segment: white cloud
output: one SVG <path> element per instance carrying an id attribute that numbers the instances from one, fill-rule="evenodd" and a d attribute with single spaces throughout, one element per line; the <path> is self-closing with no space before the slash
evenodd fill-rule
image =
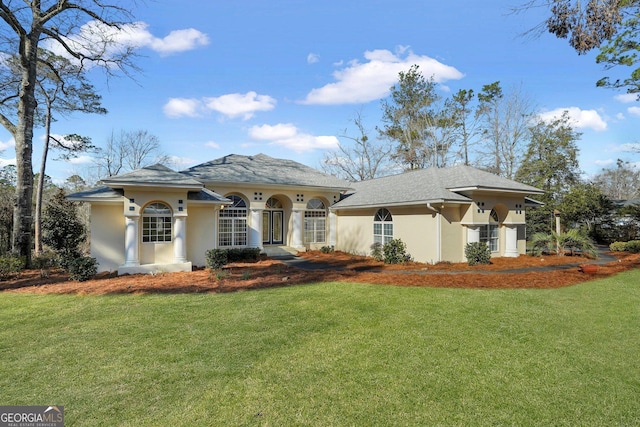
<path id="1" fill-rule="evenodd" d="M 219 144 L 213 141 L 210 141 L 204 144 L 205 146 L 210 148 L 219 149 L 221 148 Z"/>
<path id="2" fill-rule="evenodd" d="M 309 53 L 307 57 L 307 62 L 308 64 L 312 64 L 316 63 L 320 61 L 320 57 L 319 54 L 313 53 Z"/>
<path id="3" fill-rule="evenodd" d="M 626 118 L 623 113 L 617 113 L 616 115 L 616 119 L 619 120 L 625 120 Z"/>
<path id="4" fill-rule="evenodd" d="M 255 113 L 261 111 L 269 111 L 274 109 L 277 102 L 275 99 L 267 95 L 260 95 L 253 91 L 244 94 L 235 93 L 223 95 L 218 97 L 203 97 L 202 99 L 188 98 L 171 98 L 163 107 L 164 114 L 170 118 L 189 117 L 199 117 L 208 112 L 215 111 L 220 113 L 227 117 L 231 118 L 242 117 L 243 121 L 254 117 Z"/>
<path id="5" fill-rule="evenodd" d="M 244 121 L 251 118 L 259 111 L 269 111 L 274 109 L 277 102 L 275 99 L 267 95 L 258 95 L 255 91 L 251 91 L 244 94 L 235 93 L 223 95 L 219 97 L 204 98 L 203 100 L 207 108 L 211 110 L 216 111 L 230 118 L 242 117 Z"/>
<path id="6" fill-rule="evenodd" d="M 639 116 L 640 118 L 640 107 L 629 107 L 627 110 L 628 113 L 635 116 Z"/>
<path id="7" fill-rule="evenodd" d="M 95 158 L 89 156 L 83 155 L 67 160 L 69 164 L 78 165 L 91 164 L 95 162 Z"/>
<path id="8" fill-rule="evenodd" d="M 178 52 L 193 50 L 201 46 L 206 46 L 209 42 L 208 36 L 205 34 L 193 28 L 177 30 L 172 31 L 165 37 L 161 39 L 153 37 L 149 45 L 151 49 L 164 55 L 169 55 Z"/>
<path id="9" fill-rule="evenodd" d="M 613 164 L 615 164 L 616 161 L 612 159 L 608 159 L 606 160 L 598 160 L 594 161 L 594 163 L 595 165 L 603 167 L 607 167 Z"/>
<path id="10" fill-rule="evenodd" d="M 176 156 L 174 155 L 175 156 L 170 156 L 169 161 L 169 162 L 175 169 L 179 170 L 185 167 L 196 164 L 197 162 L 196 160 L 189 158 Z"/>
<path id="11" fill-rule="evenodd" d="M 400 47 L 396 53 L 386 50 L 376 50 L 364 52 L 364 56 L 367 62 L 361 63 L 357 60 L 350 61 L 344 69 L 336 70 L 333 74 L 336 82 L 311 90 L 301 103 L 308 104 L 332 105 L 339 104 L 364 103 L 385 97 L 389 93 L 389 88 L 397 82 L 399 72 L 408 70 L 412 65 L 416 64 L 425 78 L 433 78 L 435 82 L 440 83 L 450 80 L 463 78 L 463 74 L 456 69 L 427 56 L 416 55 L 406 47 Z"/>
<path id="12" fill-rule="evenodd" d="M 292 124 L 285 124 L 254 126 L 249 129 L 249 134 L 252 139 L 271 141 L 271 144 L 281 146 L 299 153 L 299 152 L 310 151 L 316 149 L 335 149 L 338 145 L 338 139 L 334 136 L 315 136 L 303 133 Z"/>
<path id="13" fill-rule="evenodd" d="M 632 151 L 636 152 L 640 151 L 640 143 L 635 142 L 637 143 L 627 143 L 619 145 L 619 150 L 625 152 Z"/>
<path id="14" fill-rule="evenodd" d="M 9 159 L 0 158 L 0 168 L 2 168 L 9 165 L 16 165 L 16 157 Z"/>
<path id="15" fill-rule="evenodd" d="M 632 93 L 628 93 L 624 94 L 620 94 L 615 96 L 614 99 L 622 103 L 629 103 L 636 102 L 638 99 L 638 94 Z"/>
<path id="16" fill-rule="evenodd" d="M 5 142 L 0 141 L 0 152 L 7 150 L 13 147 L 15 147 L 15 141 L 12 137 L 9 141 Z"/>
<path id="17" fill-rule="evenodd" d="M 185 116 L 188 117 L 196 117 L 200 116 L 199 112 L 202 107 L 201 102 L 195 99 L 177 98 L 171 98 L 163 107 L 164 114 L 171 118 L 176 118 Z"/>
<path id="18" fill-rule="evenodd" d="M 538 116 L 544 121 L 549 122 L 561 117 L 564 112 L 567 111 L 569 115 L 571 125 L 578 129 L 584 129 L 589 128 L 598 131 L 603 131 L 607 129 L 607 124 L 596 110 L 583 110 L 578 107 L 570 107 L 566 108 L 558 108 L 554 110 L 542 113 Z"/>
<path id="19" fill-rule="evenodd" d="M 98 55 L 105 60 L 114 60 L 129 50 L 146 47 L 164 56 L 176 53 L 195 49 L 208 44 L 209 40 L 207 35 L 193 28 L 172 31 L 163 38 L 156 37 L 148 29 L 149 25 L 144 22 L 138 22 L 122 25 L 118 28 L 108 26 L 98 21 L 94 20 L 83 24 L 77 33 L 62 38 L 71 49 L 89 56 Z M 74 60 L 60 44 L 49 38 L 43 47 L 61 56 Z"/>

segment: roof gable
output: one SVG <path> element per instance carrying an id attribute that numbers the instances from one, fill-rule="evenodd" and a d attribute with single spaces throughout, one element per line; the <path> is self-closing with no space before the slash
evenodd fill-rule
<path id="1" fill-rule="evenodd" d="M 372 206 L 407 205 L 434 202 L 471 203 L 472 199 L 463 193 L 470 191 L 492 191 L 509 193 L 532 194 L 541 194 L 542 190 L 468 166 L 461 165 L 447 168 L 430 168 L 411 171 L 400 174 L 354 183 L 355 192 L 333 206 L 337 209 Z"/>
<path id="2" fill-rule="evenodd" d="M 157 186 L 177 188 L 199 188 L 204 187 L 202 183 L 175 171 L 163 165 L 157 164 L 156 165 L 145 167 L 134 171 L 103 179 L 103 183 L 113 188 L 119 188 L 123 186 Z"/>
<path id="3" fill-rule="evenodd" d="M 283 159 L 276 159 L 263 154 L 252 156 L 245 156 L 233 154 L 198 165 L 181 172 L 183 175 L 205 183 L 243 183 L 273 185 L 305 186 L 331 188 L 345 190 L 352 187 L 348 182 L 294 161 Z"/>

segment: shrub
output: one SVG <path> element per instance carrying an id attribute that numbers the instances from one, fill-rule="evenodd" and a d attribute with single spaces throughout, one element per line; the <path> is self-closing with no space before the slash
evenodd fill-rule
<path id="1" fill-rule="evenodd" d="M 228 263 L 245 261 L 251 262 L 260 260 L 260 248 L 231 248 L 229 249 L 213 249 L 206 251 L 205 255 L 207 267 L 213 270 L 218 270 Z"/>
<path id="2" fill-rule="evenodd" d="M 7 255 L 0 257 L 0 279 L 6 279 L 13 274 L 19 274 L 25 266 L 25 258 L 16 256 L 15 255 L 7 254 Z"/>
<path id="3" fill-rule="evenodd" d="M 627 250 L 626 248 L 627 242 L 612 242 L 609 247 L 611 251 L 616 252 L 622 252 Z"/>
<path id="4" fill-rule="evenodd" d="M 384 262 L 387 264 L 397 264 L 407 262 L 411 260 L 411 256 L 406 253 L 406 244 L 399 239 L 393 239 L 385 244 L 382 248 L 382 251 L 384 255 Z"/>
<path id="5" fill-rule="evenodd" d="M 320 248 L 320 252 L 326 254 L 335 252 L 334 251 L 334 247 L 332 246 L 323 246 Z"/>
<path id="6" fill-rule="evenodd" d="M 640 251 L 640 240 L 631 240 L 633 241 L 626 242 L 625 249 L 627 251 L 633 253 L 639 253 Z"/>
<path id="7" fill-rule="evenodd" d="M 97 260 L 92 257 L 78 257 L 69 262 L 68 265 L 69 279 L 76 281 L 85 281 L 91 278 L 97 274 Z"/>
<path id="8" fill-rule="evenodd" d="M 467 259 L 468 265 L 490 264 L 491 256 L 491 252 L 489 246 L 484 242 L 473 242 L 467 244 L 465 248 L 465 255 Z"/>
<path id="9" fill-rule="evenodd" d="M 212 250 L 207 250 L 205 254 L 207 267 L 212 270 L 217 270 L 221 268 L 228 263 L 228 250 L 222 249 L 210 249 Z"/>
<path id="10" fill-rule="evenodd" d="M 377 261 L 382 261 L 384 258 L 382 248 L 382 244 L 379 242 L 374 242 L 370 247 L 371 252 L 371 256 Z"/>

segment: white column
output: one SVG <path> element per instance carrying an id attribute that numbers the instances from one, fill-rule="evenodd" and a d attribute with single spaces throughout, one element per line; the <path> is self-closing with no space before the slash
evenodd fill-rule
<path id="1" fill-rule="evenodd" d="M 468 225 L 467 228 L 467 243 L 475 243 L 480 242 L 480 228 L 481 227 L 477 226 Z"/>
<path id="2" fill-rule="evenodd" d="M 303 214 L 304 210 L 300 209 L 292 209 L 292 237 L 291 246 L 296 249 L 304 247 L 302 238 L 303 220 Z"/>
<path id="3" fill-rule="evenodd" d="M 249 246 L 253 248 L 258 248 L 263 249 L 262 242 L 263 218 L 263 209 L 251 209 L 251 222 L 249 240 Z"/>
<path id="4" fill-rule="evenodd" d="M 505 228 L 505 240 L 506 238 L 505 246 L 505 250 L 504 257 L 518 257 L 519 255 L 517 244 L 517 225 L 510 225 L 504 224 Z"/>
<path id="5" fill-rule="evenodd" d="M 174 252 L 174 263 L 182 263 L 186 262 L 186 215 L 180 215 L 176 214 L 174 217 L 174 240 L 173 244 Z"/>
<path id="6" fill-rule="evenodd" d="M 138 228 L 139 214 L 125 215 L 126 222 L 125 231 L 125 266 L 139 266 L 138 245 Z"/>
<path id="7" fill-rule="evenodd" d="M 329 234 L 328 245 L 331 246 L 336 246 L 337 238 L 337 216 L 334 211 L 329 211 Z"/>

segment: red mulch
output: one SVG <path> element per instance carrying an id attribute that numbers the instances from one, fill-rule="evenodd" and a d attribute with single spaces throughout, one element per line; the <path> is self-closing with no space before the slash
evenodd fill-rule
<path id="1" fill-rule="evenodd" d="M 541 257 L 521 256 L 517 258 L 495 258 L 490 265 L 469 266 L 465 263 L 441 263 L 434 265 L 418 263 L 410 263 L 399 265 L 386 265 L 368 258 L 339 252 L 328 254 L 312 251 L 301 255 L 310 261 L 328 264 L 336 268 L 323 270 L 304 270 L 288 266 L 279 261 L 267 259 L 254 263 L 231 264 L 218 273 L 203 269 L 185 273 L 165 273 L 116 276 L 115 274 L 101 273 L 92 280 L 81 282 L 69 281 L 67 275 L 60 271 L 51 271 L 48 277 L 42 278 L 39 270 L 28 270 L 15 277 L 0 282 L 0 292 L 63 294 L 177 293 L 225 292 L 331 281 L 341 281 L 403 286 L 415 286 L 461 288 L 558 288 L 612 275 L 640 266 L 640 254 L 615 253 L 619 260 L 600 266 L 595 274 L 583 273 L 577 265 L 592 262 L 583 258 L 566 256 L 562 257 L 551 256 Z M 514 272 L 513 270 L 559 265 L 576 264 L 566 269 Z"/>

